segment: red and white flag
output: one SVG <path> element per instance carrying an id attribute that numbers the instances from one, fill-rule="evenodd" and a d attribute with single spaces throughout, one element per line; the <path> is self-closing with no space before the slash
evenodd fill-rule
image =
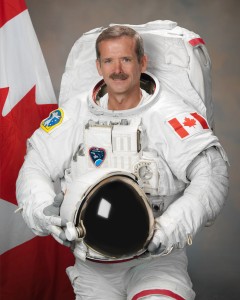
<path id="1" fill-rule="evenodd" d="M 8 300 L 22 299 L 27 300 L 74 299 L 72 288 L 65 272 L 66 266 L 73 263 L 73 257 L 67 248 L 59 244 L 50 237 L 37 237 L 28 229 L 23 220 L 21 214 L 13 213 L 17 208 L 15 193 L 15 185 L 17 176 L 24 159 L 26 148 L 26 141 L 39 126 L 42 119 L 48 116 L 49 112 L 57 107 L 56 99 L 46 65 L 24 0 L 0 0 L 0 124 L 1 145 L 0 150 L 0 258 L 0 298 Z"/>
<path id="2" fill-rule="evenodd" d="M 175 117 L 168 120 L 168 123 L 177 135 L 179 138 L 183 139 L 196 133 L 203 130 L 209 130 L 209 126 L 205 118 L 196 112 L 192 112 L 194 113 L 185 113 L 179 114 Z"/>

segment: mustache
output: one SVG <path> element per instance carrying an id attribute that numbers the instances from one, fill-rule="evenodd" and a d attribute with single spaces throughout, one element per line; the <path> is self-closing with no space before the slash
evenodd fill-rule
<path id="1" fill-rule="evenodd" d="M 123 73 L 113 73 L 108 77 L 114 80 L 115 79 L 125 80 L 126 79 L 129 77 L 127 74 Z"/>

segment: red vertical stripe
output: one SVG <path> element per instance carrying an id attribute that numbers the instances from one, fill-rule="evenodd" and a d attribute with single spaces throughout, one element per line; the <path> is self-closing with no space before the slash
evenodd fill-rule
<path id="1" fill-rule="evenodd" d="M 176 118 L 174 118 L 168 121 L 169 123 L 180 137 L 183 138 L 189 135 L 189 134 L 181 124 Z"/>
<path id="2" fill-rule="evenodd" d="M 202 116 L 195 112 L 196 113 L 191 113 L 192 116 L 200 123 L 204 130 L 205 129 L 209 129 L 209 127 L 206 121 Z"/>
<path id="3" fill-rule="evenodd" d="M 200 44 L 205 44 L 204 40 L 201 38 L 195 38 L 189 41 L 189 43 L 194 47 L 199 45 Z"/>
<path id="4" fill-rule="evenodd" d="M 153 289 L 151 290 L 145 290 L 141 292 L 140 292 L 133 297 L 132 300 L 138 300 L 144 297 L 152 295 L 164 295 L 176 300 L 186 300 L 180 296 L 176 294 L 171 291 L 163 289 Z"/>
<path id="5" fill-rule="evenodd" d="M 27 9 L 27 7 L 24 0 L 4 0 L 0 1 L 0 28 L 6 23 L 22 12 Z"/>

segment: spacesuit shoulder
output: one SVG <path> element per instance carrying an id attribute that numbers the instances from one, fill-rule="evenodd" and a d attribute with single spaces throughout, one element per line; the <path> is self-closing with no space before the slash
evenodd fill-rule
<path id="1" fill-rule="evenodd" d="M 145 121 L 145 126 L 147 127 L 149 146 L 153 148 L 157 148 L 177 178 L 186 182 L 186 170 L 188 166 L 197 155 L 206 149 L 212 146 L 221 147 L 217 137 L 213 133 L 206 119 L 206 117 L 193 107 L 186 104 L 184 100 L 173 94 L 169 93 L 162 93 L 160 100 L 149 112 Z"/>
<path id="2" fill-rule="evenodd" d="M 51 170 L 52 178 L 56 178 L 63 175 L 64 170 L 69 167 L 69 162 L 76 147 L 82 140 L 82 126 L 77 122 L 79 113 L 83 104 L 80 99 L 76 97 L 76 99 L 71 99 L 62 106 L 50 113 L 48 117 L 41 122 L 41 127 L 37 129 L 28 141 L 28 144 L 38 152 L 48 169 Z"/>
<path id="3" fill-rule="evenodd" d="M 68 101 L 61 107 L 59 107 L 50 113 L 48 117 L 43 120 L 40 124 L 40 129 L 44 132 L 53 136 L 57 134 L 56 132 L 65 130 L 67 128 L 78 119 L 78 117 L 81 113 L 81 108 L 82 110 L 85 104 L 86 95 L 82 94 L 74 97 Z"/>

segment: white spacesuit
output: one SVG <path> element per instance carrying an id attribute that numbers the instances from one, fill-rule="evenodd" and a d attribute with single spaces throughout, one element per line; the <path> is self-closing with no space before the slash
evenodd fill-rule
<path id="1" fill-rule="evenodd" d="M 217 138 L 213 133 L 208 122 L 202 112 L 189 105 L 186 100 L 160 84 L 154 75 L 147 73 L 142 75 L 142 100 L 137 107 L 124 111 L 111 111 L 106 108 L 106 99 L 103 82 L 98 83 L 92 92 L 77 95 L 65 103 L 41 123 L 40 127 L 28 141 L 28 152 L 17 182 L 17 196 L 23 217 L 30 228 L 38 235 L 54 234 L 60 241 L 62 236 L 53 225 L 66 227 L 66 233 L 69 240 L 76 240 L 74 252 L 76 259 L 75 266 L 69 267 L 67 271 L 78 299 L 186 299 L 190 300 L 195 297 L 187 271 L 187 260 L 185 252 L 185 246 L 192 243 L 193 238 L 201 228 L 213 222 L 224 204 L 228 190 L 227 157 Z M 154 235 L 151 228 L 149 234 L 152 239 L 146 252 L 146 246 L 137 256 L 132 255 L 114 258 L 90 249 L 81 237 L 81 232 L 78 237 L 71 225 L 76 225 L 76 216 L 86 192 L 94 181 L 111 172 L 117 172 L 121 175 L 125 172 L 134 176 L 139 187 L 147 195 L 148 203 L 152 207 L 155 220 Z M 62 220 L 57 219 L 53 216 L 44 216 L 44 210 L 52 205 L 55 194 L 53 182 L 60 178 L 62 182 L 62 190 L 65 196 L 60 212 Z M 62 219 L 66 219 L 70 226 L 65 223 Z"/>

